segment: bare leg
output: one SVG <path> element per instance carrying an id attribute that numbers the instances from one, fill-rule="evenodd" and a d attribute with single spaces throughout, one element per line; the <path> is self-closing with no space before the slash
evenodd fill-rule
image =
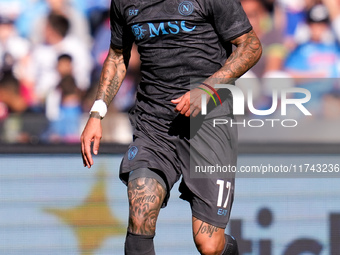
<path id="1" fill-rule="evenodd" d="M 200 253 L 206 255 L 221 255 L 224 249 L 225 245 L 225 238 L 224 229 L 212 225 L 202 221 L 192 216 L 193 237 L 197 248 Z"/>

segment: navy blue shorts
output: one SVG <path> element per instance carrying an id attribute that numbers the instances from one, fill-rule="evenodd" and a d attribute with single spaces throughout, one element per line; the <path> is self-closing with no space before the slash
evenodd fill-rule
<path id="1" fill-rule="evenodd" d="M 173 120 L 161 119 L 143 112 L 133 112 L 131 119 L 134 130 L 134 138 L 122 161 L 120 171 L 120 179 L 127 185 L 130 172 L 147 168 L 158 174 L 164 181 L 168 192 L 162 207 L 165 207 L 169 198 L 171 187 L 182 177 L 180 186 L 181 198 L 188 201 L 191 206 L 193 216 L 216 227 L 225 228 L 229 220 L 234 194 L 234 180 L 235 174 L 228 172 L 217 175 L 213 173 L 206 173 L 204 177 L 197 178 L 196 171 L 218 166 L 236 166 L 237 158 L 237 129 L 228 125 L 213 126 L 213 118 L 222 118 L 221 111 L 216 110 L 203 117 L 190 118 L 180 115 Z M 223 119 L 234 119 L 227 105 L 223 112 Z"/>

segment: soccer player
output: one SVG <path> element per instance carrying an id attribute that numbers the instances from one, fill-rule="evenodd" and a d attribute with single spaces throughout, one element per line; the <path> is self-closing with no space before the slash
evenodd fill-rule
<path id="1" fill-rule="evenodd" d="M 187 0 L 183 1 L 165 0 L 139 1 L 115 0 L 111 1 L 111 44 L 108 55 L 103 66 L 98 92 L 87 123 L 81 137 L 82 154 L 84 165 L 90 168 L 94 164 L 91 152 L 91 142 L 93 142 L 93 153 L 97 156 L 102 132 L 100 120 L 104 117 L 108 106 L 116 94 L 125 76 L 132 44 L 137 44 L 141 60 L 141 81 L 138 88 L 135 108 L 129 113 L 134 130 L 134 139 L 123 159 L 120 171 L 120 178 L 127 185 L 129 202 L 129 222 L 125 245 L 125 255 L 148 255 L 155 254 L 153 242 L 157 218 L 161 207 L 166 205 L 172 185 L 182 176 L 182 182 L 180 186 L 181 197 L 190 203 L 192 211 L 192 225 L 195 244 L 201 254 L 238 254 L 236 241 L 224 232 L 229 219 L 234 187 L 234 178 L 190 178 L 190 161 L 201 164 L 216 160 L 221 165 L 236 165 L 237 135 L 235 128 L 221 127 L 215 130 L 219 135 L 211 138 L 208 133 L 212 130 L 210 121 L 204 122 L 198 130 L 189 133 L 190 119 L 198 119 L 205 115 L 200 114 L 202 94 L 217 94 L 214 88 L 216 83 L 230 83 L 242 75 L 257 62 L 261 54 L 261 45 L 250 24 L 238 0 Z M 218 92 L 224 102 L 207 114 L 207 120 L 209 115 L 233 118 L 230 98 L 221 88 Z M 203 82 L 192 88 L 189 79 L 203 77 Z M 202 141 L 213 140 L 207 147 L 202 146 Z M 232 52 L 232 45 L 236 46 Z"/>

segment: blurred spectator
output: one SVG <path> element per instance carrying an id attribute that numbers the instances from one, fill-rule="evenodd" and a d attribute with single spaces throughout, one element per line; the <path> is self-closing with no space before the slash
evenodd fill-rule
<path id="1" fill-rule="evenodd" d="M 93 36 L 97 30 L 97 29 L 103 21 L 109 11 L 111 0 L 88 0 L 85 2 L 82 0 L 73 0 L 74 5 L 80 10 L 81 10 L 85 13 L 88 18 L 90 25 L 91 31 L 91 35 Z"/>
<path id="2" fill-rule="evenodd" d="M 93 10 L 105 11 L 109 10 L 110 6 L 111 0 L 68 0 L 70 4 L 84 15 L 89 18 L 90 14 Z"/>
<path id="3" fill-rule="evenodd" d="M 109 9 L 110 7 L 111 0 L 85 0 L 87 1 L 81 0 L 71 0 L 74 4 L 79 10 L 82 9 L 85 13 L 89 14 L 91 11 L 96 10 L 100 10 L 104 11 Z"/>
<path id="4" fill-rule="evenodd" d="M 35 0 L 0 0 L 0 16 L 4 16 L 8 17 L 13 20 L 15 20 L 20 14 L 24 12 L 26 7 L 32 2 Z"/>
<path id="5" fill-rule="evenodd" d="M 20 86 L 18 81 L 14 76 L 11 71 L 12 70 L 6 70 L 5 72 L 1 74 L 0 83 L 0 102 L 4 103 L 6 105 L 10 112 L 19 113 L 23 112 L 27 110 L 27 105 L 25 100 L 20 91 Z"/>
<path id="6" fill-rule="evenodd" d="M 323 2 L 327 8 L 330 16 L 331 22 L 331 24 L 337 38 L 338 42 L 340 42 L 340 1 L 338 0 L 323 0 Z"/>
<path id="7" fill-rule="evenodd" d="M 23 131 L 23 122 L 21 117 L 23 113 L 27 110 L 27 105 L 23 97 L 20 92 L 20 86 L 18 80 L 14 76 L 11 70 L 7 68 L 7 70 L 0 74 L 0 111 L 3 111 L 0 113 L 1 125 L 2 139 L 7 142 L 25 142 L 27 137 Z"/>
<path id="8" fill-rule="evenodd" d="M 319 79 L 322 78 L 334 78 L 339 77 L 339 64 L 340 58 L 338 45 L 331 35 L 328 12 L 325 6 L 319 4 L 312 7 L 307 14 L 307 22 L 310 33 L 309 39 L 307 42 L 300 45 L 290 54 L 285 65 L 286 71 L 295 79 L 299 86 L 307 89 L 311 92 L 312 98 L 308 103 L 308 106 L 312 113 L 317 114 L 321 113 L 323 97 L 327 94 L 332 93 L 334 86 L 334 79 Z"/>
<path id="9" fill-rule="evenodd" d="M 339 48 L 333 37 L 332 39 L 329 23 L 329 19 L 327 9 L 322 5 L 316 5 L 309 10 L 307 18 L 307 23 L 309 27 L 310 34 L 308 42 L 298 46 L 289 56 L 285 65 L 286 70 L 295 78 L 322 78 L 339 77 L 339 71 L 337 68 L 337 64 L 339 60 Z"/>
<path id="10" fill-rule="evenodd" d="M 278 0 L 277 7 L 278 5 L 277 11 L 275 14 L 281 18 L 279 21 L 283 24 L 284 32 L 284 38 L 285 36 L 284 45 L 290 50 L 292 50 L 299 44 L 306 42 L 308 39 L 306 35 L 308 34 L 308 28 L 305 23 L 307 12 L 310 9 L 315 5 L 321 3 L 321 0 L 298 0 L 300 1 L 292 0 Z"/>
<path id="11" fill-rule="evenodd" d="M 58 57 L 57 68 L 57 70 L 61 78 L 63 78 L 67 76 L 72 76 L 73 74 L 73 67 L 72 56 L 71 56 L 67 54 L 63 54 Z"/>
<path id="12" fill-rule="evenodd" d="M 0 69 L 2 69 L 4 65 L 3 61 L 5 54 L 10 54 L 13 59 L 13 67 L 16 75 L 18 79 L 23 79 L 25 75 L 19 71 L 20 67 L 25 61 L 29 54 L 30 49 L 30 45 L 28 41 L 21 37 L 17 35 L 16 29 L 14 25 L 14 20 L 5 16 L 0 16 Z"/>
<path id="13" fill-rule="evenodd" d="M 50 122 L 50 126 L 47 135 L 49 141 L 54 142 L 79 142 L 80 123 L 81 119 L 82 112 L 81 107 L 81 99 L 80 92 L 76 85 L 75 80 L 72 76 L 64 76 L 61 80 L 56 89 L 60 92 L 61 96 L 60 104 L 57 106 L 59 109 L 59 113 L 58 117 Z"/>
<path id="14" fill-rule="evenodd" d="M 36 94 L 40 101 L 40 103 L 44 103 L 48 92 L 56 87 L 60 79 L 57 69 L 57 65 L 58 55 L 67 54 L 71 56 L 73 61 L 73 72 L 78 88 L 85 91 L 89 86 L 90 82 L 90 76 L 92 68 L 92 61 L 91 56 L 85 45 L 77 38 L 68 35 L 69 26 L 69 22 L 64 16 L 53 13 L 51 13 L 48 17 L 44 35 L 45 35 L 45 44 L 41 44 L 36 47 L 33 53 L 32 60 L 32 67 L 36 86 L 35 89 Z"/>
<path id="15" fill-rule="evenodd" d="M 22 10 L 20 14 L 17 18 L 15 22 L 18 32 L 21 36 L 25 38 L 29 38 L 33 28 L 33 26 L 37 18 L 42 16 L 43 15 L 48 12 L 47 9 L 47 5 L 44 0 L 26 0 L 26 4 L 22 6 Z"/>
<path id="16" fill-rule="evenodd" d="M 54 121 L 58 119 L 60 115 L 60 110 L 59 106 L 61 103 L 61 99 L 62 97 L 60 88 L 56 87 L 48 91 L 48 94 L 46 100 L 46 116 L 49 121 Z M 56 68 L 56 69 L 58 73 L 58 81 L 60 81 L 64 78 L 70 76 L 74 77 L 73 76 L 73 61 L 71 56 L 67 54 L 63 54 L 58 57 L 58 60 Z"/>
<path id="17" fill-rule="evenodd" d="M 94 36 L 94 43 L 92 49 L 92 54 L 94 58 L 94 69 L 93 78 L 95 81 L 99 80 L 100 75 L 103 64 L 106 57 L 108 53 L 108 50 L 110 46 L 111 31 L 110 30 L 110 20 L 108 16 L 107 16 L 105 20 L 103 20 L 101 24 L 99 26 Z"/>
<path id="18" fill-rule="evenodd" d="M 254 30 L 258 36 L 262 44 L 263 50 L 263 55 L 259 61 L 251 70 L 258 78 L 262 78 L 265 73 L 280 70 L 282 69 L 284 59 L 285 59 L 287 52 L 283 44 L 283 34 L 281 30 L 274 27 L 274 24 L 270 14 L 266 8 L 262 0 L 241 0 L 241 3 L 252 25 Z"/>
<path id="19" fill-rule="evenodd" d="M 29 59 L 31 47 L 29 41 L 23 38 L 18 35 L 12 19 L 5 16 L 0 16 L 0 70 L 12 70 L 17 80 L 18 78 L 20 85 L 20 90 L 25 99 L 26 103 L 30 106 L 34 100 L 34 88 L 32 83 L 29 78 L 30 76 L 28 65 L 29 65 Z M 4 59 L 5 60 L 9 58 L 11 59 L 11 63 L 4 63 Z"/>
<path id="20" fill-rule="evenodd" d="M 295 46 L 295 38 L 296 31 L 299 25 L 300 24 L 304 22 L 306 13 L 305 14 L 306 7 L 307 5 L 306 0 L 298 0 L 300 1 L 292 0 L 278 0 L 278 4 L 283 13 L 284 23 L 285 24 L 284 29 L 284 33 L 286 40 L 285 44 L 286 43 L 290 49 L 294 48 Z"/>
<path id="21" fill-rule="evenodd" d="M 29 34 L 31 41 L 35 44 L 44 42 L 44 31 L 45 27 L 48 22 L 48 17 L 50 12 L 60 15 L 64 15 L 68 19 L 70 26 L 69 35 L 76 37 L 80 40 L 89 48 L 91 45 L 91 38 L 89 28 L 90 30 L 89 24 L 85 16 L 73 6 L 69 0 L 46 0 L 47 6 L 46 6 L 43 14 L 35 18 L 33 26 Z"/>

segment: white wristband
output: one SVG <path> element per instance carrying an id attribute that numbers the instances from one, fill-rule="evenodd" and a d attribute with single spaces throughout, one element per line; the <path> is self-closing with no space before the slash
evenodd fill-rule
<path id="1" fill-rule="evenodd" d="M 101 118 L 104 118 L 107 112 L 107 106 L 103 100 L 96 100 L 93 105 L 90 111 L 90 115 L 93 112 L 98 112 Z"/>

